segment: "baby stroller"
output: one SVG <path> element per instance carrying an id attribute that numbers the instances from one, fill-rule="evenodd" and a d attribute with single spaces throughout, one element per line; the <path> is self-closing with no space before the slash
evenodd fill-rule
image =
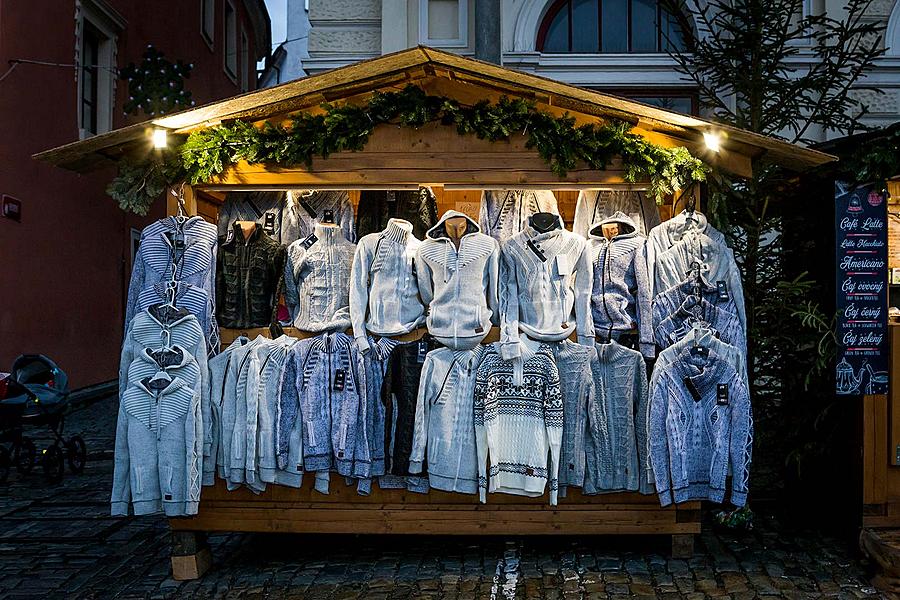
<path id="1" fill-rule="evenodd" d="M 76 474 L 83 471 L 86 460 L 86 446 L 83 439 L 77 435 L 64 439 L 63 434 L 65 416 L 75 408 L 70 400 L 67 375 L 52 360 L 42 355 L 22 355 L 14 362 L 11 373 L 5 378 L 0 380 L 0 483 L 5 482 L 13 465 L 20 474 L 29 474 L 39 461 L 48 482 L 57 483 L 62 479 L 67 461 L 71 471 Z M 34 441 L 24 433 L 26 427 L 46 427 L 52 435 L 54 441 L 42 450 L 39 458 Z"/>

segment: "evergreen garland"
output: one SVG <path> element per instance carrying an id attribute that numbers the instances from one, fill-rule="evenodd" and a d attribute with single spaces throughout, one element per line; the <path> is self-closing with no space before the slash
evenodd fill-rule
<path id="1" fill-rule="evenodd" d="M 324 114 L 297 114 L 288 126 L 267 122 L 260 127 L 240 120 L 193 132 L 177 151 L 187 180 L 194 184 L 208 182 L 239 160 L 288 167 L 302 164 L 311 169 L 314 156 L 328 157 L 331 153 L 362 150 L 377 125 L 384 124 L 417 127 L 433 122 L 455 127 L 460 135 L 473 135 L 491 141 L 508 141 L 514 134 L 527 136 L 526 147 L 537 151 L 557 176 L 564 177 L 581 162 L 592 169 L 603 170 L 617 157 L 622 158 L 625 180 L 632 182 L 645 177 L 649 179 L 649 192 L 658 201 L 693 182 L 705 180 L 710 168 L 682 147 L 664 148 L 630 132 L 631 125 L 619 120 L 596 125 L 576 126 L 574 116 L 559 117 L 537 110 L 533 102 L 503 97 L 495 105 L 486 100 L 469 107 L 449 98 L 428 95 L 418 87 L 410 85 L 400 92 L 375 93 L 366 106 L 323 104 Z M 139 165 L 125 164 L 110 189 L 116 191 L 121 206 L 132 206 L 145 202 L 147 198 L 122 201 L 128 190 L 154 191 L 130 181 L 141 176 Z M 175 170 L 160 168 L 158 159 L 145 163 L 144 168 L 155 168 L 157 174 L 183 175 Z"/>

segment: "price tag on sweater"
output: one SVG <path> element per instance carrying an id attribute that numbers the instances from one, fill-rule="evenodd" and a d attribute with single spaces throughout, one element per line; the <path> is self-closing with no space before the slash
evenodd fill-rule
<path id="1" fill-rule="evenodd" d="M 427 342 L 424 340 L 419 340 L 417 348 L 417 364 L 423 364 L 425 360 L 428 351 Z"/>
<path id="2" fill-rule="evenodd" d="M 318 237 L 314 234 L 311 234 L 300 243 L 307 250 L 318 241 Z"/>
<path id="3" fill-rule="evenodd" d="M 717 295 L 719 300 L 724 302 L 729 300 L 729 293 L 726 281 L 718 280 L 716 286 L 717 284 Z"/>
<path id="4" fill-rule="evenodd" d="M 728 384 L 726 383 L 724 384 L 717 384 L 717 405 L 727 406 L 729 401 L 729 397 Z"/>
<path id="5" fill-rule="evenodd" d="M 265 213 L 263 229 L 268 235 L 275 235 L 275 225 L 276 215 L 273 211 L 269 211 Z"/>
<path id="6" fill-rule="evenodd" d="M 334 381 L 333 390 L 339 392 L 344 390 L 346 383 L 346 374 L 344 369 L 338 369 L 335 373 Z"/>

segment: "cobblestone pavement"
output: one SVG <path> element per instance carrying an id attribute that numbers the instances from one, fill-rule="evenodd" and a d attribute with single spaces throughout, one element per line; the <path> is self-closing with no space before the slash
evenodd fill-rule
<path id="1" fill-rule="evenodd" d="M 49 486 L 37 472 L 25 478 L 14 474 L 0 491 L 0 598 L 220 598 L 233 599 L 292 598 L 375 599 L 402 598 L 665 598 L 877 598 L 865 568 L 850 545 L 812 533 L 781 535 L 774 520 L 759 517 L 756 531 L 743 536 L 718 535 L 709 529 L 699 538 L 694 559 L 669 560 L 667 538 L 490 538 L 313 536 L 228 534 L 209 537 L 215 566 L 201 581 L 177 582 L 170 578 L 168 534 L 164 520 L 157 517 L 114 519 L 108 516 L 115 406 L 111 399 L 97 404 L 70 420 L 68 431 L 85 435 L 91 458 L 83 475 L 67 477 L 61 485 Z"/>

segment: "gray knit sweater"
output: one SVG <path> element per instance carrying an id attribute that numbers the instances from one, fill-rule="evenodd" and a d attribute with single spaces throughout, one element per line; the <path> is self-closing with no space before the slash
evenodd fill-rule
<path id="1" fill-rule="evenodd" d="M 644 191 L 616 190 L 581 190 L 578 197 L 572 231 L 587 238 L 591 227 L 617 212 L 621 212 L 627 214 L 635 224 L 639 233 L 646 238 L 651 229 L 661 222 L 656 204 L 650 196 Z"/>
<path id="2" fill-rule="evenodd" d="M 637 233 L 635 224 L 625 213 L 618 212 L 591 228 L 589 243 L 591 259 L 593 266 L 593 287 L 591 295 L 591 309 L 595 333 L 603 339 L 616 338 L 637 328 L 641 352 L 651 359 L 655 353 L 653 334 L 649 278 L 646 266 L 645 239 Z M 609 241 L 605 238 L 602 231 L 603 224 L 618 224 L 620 233 Z"/>
<path id="3" fill-rule="evenodd" d="M 583 487 L 585 474 L 585 447 L 587 435 L 588 417 L 587 411 L 589 404 L 593 403 L 595 395 L 591 364 L 598 357 L 592 343 L 589 347 L 565 340 L 557 343 L 551 344 L 560 376 L 560 384 L 564 406 L 564 417 L 560 464 L 558 476 L 560 498 L 565 496 L 567 486 Z"/>
<path id="4" fill-rule="evenodd" d="M 349 293 L 351 268 L 356 246 L 342 237 L 341 230 L 335 227 L 317 224 L 313 236 L 296 241 L 288 248 L 285 269 L 285 298 L 295 328 L 308 332 L 343 331 L 350 327 Z"/>
<path id="5" fill-rule="evenodd" d="M 404 220 L 390 219 L 384 231 L 363 236 L 357 246 L 350 275 L 351 281 L 349 304 L 352 327 L 358 345 L 362 351 L 368 350 L 367 332 L 381 336 L 395 336 L 407 333 L 422 324 L 425 319 L 425 309 L 420 299 L 414 264 L 415 257 L 421 242 L 412 235 L 412 224 Z"/>
<path id="6" fill-rule="evenodd" d="M 519 331 L 536 340 L 551 342 L 564 340 L 577 330 L 579 342 L 592 347 L 594 334 L 590 310 L 591 289 L 593 280 L 593 271 L 585 239 L 564 229 L 560 220 L 559 227 L 543 233 L 529 226 L 503 243 L 501 251 L 499 288 L 500 296 L 501 345 L 503 358 L 510 359 L 519 355 Z"/>
<path id="7" fill-rule="evenodd" d="M 209 379 L 210 383 L 202 400 L 204 423 L 204 445 L 203 486 L 214 485 L 217 463 L 222 460 L 220 453 L 222 434 L 222 413 L 228 369 L 233 351 L 251 342 L 246 336 L 239 336 L 226 349 L 219 354 L 209 359 L 208 364 Z M 233 425 L 233 415 L 229 417 Z"/>
<path id="8" fill-rule="evenodd" d="M 678 310 L 661 321 L 655 328 L 655 336 L 656 342 L 661 348 L 665 348 L 676 342 L 689 332 L 694 324 L 700 322 L 705 323 L 714 330 L 722 341 L 738 348 L 745 355 L 747 349 L 745 333 L 741 323 L 736 315 L 715 305 L 704 299 L 699 299 L 695 296 L 689 296 L 682 303 Z"/>
<path id="9" fill-rule="evenodd" d="M 650 437 L 651 461 L 661 505 L 706 499 L 716 502 L 724 501 L 727 474 L 733 473 L 730 502 L 743 507 L 746 502 L 752 446 L 752 420 L 750 400 L 746 386 L 733 367 L 713 352 L 695 354 L 688 350 L 681 353 L 676 361 L 654 371 L 650 404 Z"/>
<path id="10" fill-rule="evenodd" d="M 316 225 L 321 222 L 325 215 L 325 210 L 332 210 L 334 218 L 334 223 L 339 226 L 344 238 L 352 243 L 356 241 L 355 221 L 353 207 L 349 196 L 349 192 L 340 190 L 326 190 L 322 191 L 304 190 L 289 190 L 287 194 L 289 201 L 295 208 L 297 216 L 297 229 L 296 240 L 301 240 L 313 233 Z"/>
<path id="11" fill-rule="evenodd" d="M 482 232 L 500 241 L 504 241 L 527 227 L 529 218 L 536 213 L 543 212 L 559 214 L 556 198 L 551 190 L 486 190 L 482 192 L 479 219 L 479 223 Z"/>
<path id="12" fill-rule="evenodd" d="M 416 256 L 416 271 L 421 298 L 428 311 L 426 323 L 429 332 L 441 343 L 453 349 L 465 350 L 474 348 L 487 336 L 493 323 L 499 323 L 498 290 L 499 250 L 496 240 L 481 233 L 477 224 L 463 213 L 451 209 L 445 213 L 434 227 L 430 229 Z M 466 218 L 468 230 L 461 238 L 458 250 L 446 234 L 444 222 L 455 217 Z"/>

